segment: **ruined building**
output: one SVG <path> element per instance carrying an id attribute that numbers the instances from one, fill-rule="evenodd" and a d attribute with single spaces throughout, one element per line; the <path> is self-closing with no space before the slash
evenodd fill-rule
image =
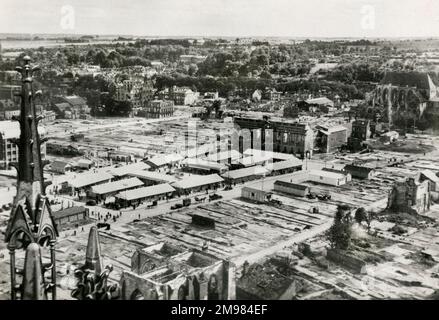
<path id="1" fill-rule="evenodd" d="M 123 272 L 120 282 L 121 290 L 121 299 L 128 300 L 235 300 L 235 267 L 231 262 L 220 259 L 204 251 L 194 250 L 185 250 L 167 243 L 158 243 L 158 244 L 136 251 L 132 258 L 132 270 Z"/>
<path id="2" fill-rule="evenodd" d="M 14 199 L 10 217 L 6 231 L 6 240 L 10 254 L 11 276 L 11 299 L 36 300 L 46 300 L 51 293 L 51 299 L 56 299 L 56 267 L 55 250 L 56 238 L 58 234 L 52 215 L 50 204 L 45 194 L 45 188 L 43 176 L 43 162 L 41 156 L 41 142 L 38 130 L 38 123 L 43 117 L 37 116 L 34 99 L 41 92 L 34 92 L 32 84 L 33 80 L 32 76 L 35 71 L 39 70 L 38 66 L 31 67 L 30 62 L 30 57 L 25 56 L 23 66 L 15 68 L 21 75 L 21 91 L 19 95 L 21 99 L 20 116 L 13 118 L 20 123 L 20 137 L 12 141 L 18 146 L 18 162 L 13 164 L 17 170 L 17 193 Z M 24 261 L 20 259 L 24 250 Z"/>
<path id="3" fill-rule="evenodd" d="M 239 138 L 239 150 L 241 153 L 248 148 L 293 154 L 308 158 L 312 157 L 314 145 L 314 133 L 309 124 L 288 120 L 272 120 L 266 117 L 262 119 L 258 119 L 246 117 L 235 117 L 234 122 L 238 129 L 242 131 L 249 130 L 249 137 L 244 134 Z"/>
<path id="4" fill-rule="evenodd" d="M 350 137 L 348 137 L 347 144 L 348 147 L 350 151 L 356 152 L 362 150 L 364 147 L 363 143 L 368 140 L 371 136 L 371 124 L 369 120 L 356 120 L 352 122 L 352 131 Z"/>
<path id="5" fill-rule="evenodd" d="M 393 187 L 389 195 L 388 204 L 388 209 L 396 213 L 405 212 L 415 214 L 422 214 L 430 210 L 431 199 L 430 198 L 430 181 L 428 180 L 421 182 L 414 178 L 409 178 L 404 181 L 396 182 Z"/>
<path id="6" fill-rule="evenodd" d="M 387 72 L 382 80 L 373 93 L 373 105 L 380 106 L 391 127 L 402 128 L 412 128 L 420 124 L 425 117 L 437 108 L 436 104 L 439 100 L 438 81 L 437 77 L 433 74 L 417 72 Z"/>

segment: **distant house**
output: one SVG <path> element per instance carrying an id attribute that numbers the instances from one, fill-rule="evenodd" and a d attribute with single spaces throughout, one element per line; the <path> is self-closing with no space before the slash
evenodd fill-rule
<path id="1" fill-rule="evenodd" d="M 310 188 L 306 185 L 293 183 L 285 181 L 279 180 L 278 180 L 274 182 L 274 190 L 280 192 L 297 196 L 304 197 L 310 192 Z"/>
<path id="2" fill-rule="evenodd" d="M 281 97 L 281 93 L 277 91 L 273 88 L 274 89 L 268 89 L 268 88 L 264 91 L 263 98 L 270 101 L 279 101 Z"/>
<path id="3" fill-rule="evenodd" d="M 228 172 L 222 175 L 222 176 L 226 181 L 226 182 L 230 184 L 233 183 L 241 183 L 252 180 L 259 179 L 267 175 L 271 172 L 265 168 L 261 166 L 254 166 L 252 167 L 251 167 L 240 169 L 228 171 Z"/>
<path id="4" fill-rule="evenodd" d="M 345 166 L 344 169 L 347 173 L 351 174 L 352 178 L 361 179 L 368 179 L 372 178 L 375 172 L 374 168 L 369 167 L 351 164 Z"/>
<path id="5" fill-rule="evenodd" d="M 87 170 L 93 167 L 94 164 L 93 161 L 86 159 L 79 159 L 77 163 L 77 167 L 84 169 L 88 169 Z"/>
<path id="6" fill-rule="evenodd" d="M 168 100 L 173 101 L 175 105 L 193 105 L 197 100 L 199 96 L 199 93 L 197 92 L 192 91 L 190 88 L 186 87 L 179 87 L 173 86 L 173 87 L 165 89 L 165 90 L 159 92 L 157 97 L 161 100 Z"/>
<path id="7" fill-rule="evenodd" d="M 115 195 L 126 190 L 131 190 L 143 186 L 143 182 L 139 179 L 134 177 L 134 178 L 123 179 L 98 185 L 92 186 L 91 191 L 89 195 L 95 197 L 99 201 Z"/>
<path id="8" fill-rule="evenodd" d="M 72 166 L 69 164 L 65 162 L 61 161 L 53 161 L 50 165 L 50 169 L 51 171 L 56 173 L 63 174 L 72 169 Z"/>
<path id="9" fill-rule="evenodd" d="M 137 115 L 142 117 L 151 118 L 159 118 L 172 117 L 174 113 L 174 102 L 171 100 L 153 100 L 151 101 L 146 101 L 146 105 L 140 110 L 138 111 Z"/>
<path id="10" fill-rule="evenodd" d="M 322 168 L 322 171 L 326 171 L 335 173 L 342 174 L 346 176 L 346 180 L 347 182 L 351 182 L 352 180 L 352 175 L 348 172 L 343 169 L 341 170 L 336 169 L 332 168 Z"/>
<path id="11" fill-rule="evenodd" d="M 272 195 L 272 193 L 259 189 L 248 187 L 243 187 L 241 190 L 241 197 L 252 201 L 261 202 L 266 202 L 270 200 Z"/>
<path id="12" fill-rule="evenodd" d="M 439 199 L 439 177 L 435 175 L 433 171 L 427 169 L 422 171 L 418 174 L 418 180 L 420 183 L 424 183 L 425 181 L 429 181 L 429 187 L 430 195 L 432 200 L 437 202 Z"/>
<path id="13" fill-rule="evenodd" d="M 112 175 L 108 173 L 99 172 L 97 173 L 85 173 L 77 175 L 74 179 L 65 182 L 65 184 L 69 186 L 73 189 L 77 191 L 86 190 L 90 190 L 92 186 L 103 183 L 110 182 L 113 177 Z"/>
<path id="14" fill-rule="evenodd" d="M 334 126 L 330 127 L 326 126 L 316 126 L 317 132 L 315 141 L 315 145 L 318 150 L 323 153 L 331 153 L 336 151 L 340 148 L 347 143 L 347 128 L 341 125 L 337 125 L 339 126 Z"/>
<path id="15" fill-rule="evenodd" d="M 57 116 L 57 118 L 64 118 L 68 119 L 72 117 L 72 113 L 69 104 L 65 102 L 61 102 L 59 103 L 55 103 L 53 107 L 54 111 Z"/>
<path id="16" fill-rule="evenodd" d="M 341 174 L 333 172 L 326 171 L 320 170 L 310 170 L 308 174 L 307 180 L 310 181 L 321 184 L 323 184 L 335 186 L 345 185 L 348 181 L 347 182 L 347 177 L 345 174 Z"/>
<path id="17" fill-rule="evenodd" d="M 153 169 L 157 169 L 165 167 L 170 167 L 181 162 L 184 158 L 179 154 L 170 154 L 166 155 L 159 155 L 155 156 L 143 161 L 146 163 Z"/>
<path id="18" fill-rule="evenodd" d="M 294 159 L 290 159 L 273 163 L 268 165 L 268 166 L 271 170 L 271 174 L 274 175 L 279 175 L 293 172 L 302 170 L 303 165 L 301 161 L 299 159 L 295 158 Z"/>
<path id="19" fill-rule="evenodd" d="M 205 92 L 203 98 L 205 100 L 212 100 L 210 101 L 218 100 L 219 98 L 219 96 L 218 92 Z"/>
<path id="20" fill-rule="evenodd" d="M 172 196 L 175 191 L 173 187 L 166 183 L 162 184 L 154 185 L 121 192 L 115 195 L 116 201 L 117 202 L 126 206 L 137 205 L 145 201 L 156 201 L 166 199 Z"/>
<path id="21" fill-rule="evenodd" d="M 319 97 L 321 98 L 316 98 L 305 100 L 305 104 L 308 108 L 308 111 L 313 112 L 321 112 L 326 113 L 332 109 L 334 109 L 334 102 L 326 97 Z"/>
<path id="22" fill-rule="evenodd" d="M 429 180 L 430 182 L 430 189 L 433 191 L 439 192 L 439 177 L 432 171 L 428 169 L 424 170 L 419 173 L 419 178 L 420 182 L 422 182 L 426 180 Z"/>
<path id="23" fill-rule="evenodd" d="M 197 192 L 209 190 L 215 190 L 221 186 L 224 180 L 223 178 L 216 174 L 212 174 L 208 175 L 191 175 L 191 176 L 175 182 L 171 184 L 180 194 L 193 192 Z"/>
<path id="24" fill-rule="evenodd" d="M 73 207 L 54 212 L 53 213 L 54 222 L 59 230 L 66 229 L 70 227 L 73 227 L 78 224 L 81 224 L 86 221 L 89 215 L 89 210 L 82 206 L 77 207 Z"/>
<path id="25" fill-rule="evenodd" d="M 74 95 L 72 96 L 61 96 L 55 97 L 55 102 L 53 108 L 58 118 L 77 119 L 83 119 L 89 117 L 91 109 L 87 104 L 86 100 L 84 98 Z"/>
<path id="26" fill-rule="evenodd" d="M 217 174 L 222 174 L 227 172 L 228 168 L 225 164 L 219 163 L 198 158 L 188 158 L 183 161 L 182 164 L 185 171 L 203 175 L 212 174 L 216 173 Z"/>

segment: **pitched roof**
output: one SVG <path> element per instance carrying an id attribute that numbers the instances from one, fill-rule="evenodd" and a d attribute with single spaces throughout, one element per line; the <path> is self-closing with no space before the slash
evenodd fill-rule
<path id="1" fill-rule="evenodd" d="M 145 187 L 131 190 L 118 193 L 115 197 L 118 198 L 130 201 L 133 200 L 141 199 L 173 192 L 176 190 L 170 185 L 166 183 L 162 184 Z"/>
<path id="2" fill-rule="evenodd" d="M 98 185 L 92 187 L 92 192 L 96 194 L 100 194 L 101 195 L 128 189 L 138 187 L 143 185 L 143 182 L 137 178 L 131 178 L 127 179 L 119 180 L 116 181 Z"/>
<path id="3" fill-rule="evenodd" d="M 421 170 L 421 174 L 425 176 L 428 179 L 436 183 L 439 183 L 439 177 L 436 176 L 433 171 L 427 169 L 422 171 Z"/>
<path id="4" fill-rule="evenodd" d="M 263 163 L 273 158 L 271 156 L 266 154 L 265 155 L 259 154 L 261 155 L 254 155 L 245 157 L 239 160 L 238 162 L 243 165 L 247 167 L 250 166 Z"/>
<path id="5" fill-rule="evenodd" d="M 168 164 L 178 162 L 184 159 L 180 154 L 171 154 L 167 155 L 161 155 L 152 157 L 147 160 L 150 163 L 158 167 Z"/>
<path id="6" fill-rule="evenodd" d="M 144 162 L 138 162 L 126 165 L 116 168 L 112 168 L 108 170 L 108 172 L 115 176 L 121 176 L 126 175 L 133 172 L 137 172 L 142 170 L 146 170 L 150 168 L 150 166 Z"/>
<path id="7" fill-rule="evenodd" d="M 324 105 L 328 105 L 333 106 L 334 104 L 334 102 L 326 97 L 318 97 L 320 98 L 309 99 L 305 101 L 308 104 Z"/>
<path id="8" fill-rule="evenodd" d="M 255 166 L 251 167 L 229 171 L 221 176 L 224 178 L 233 179 L 237 179 L 241 178 L 246 177 L 257 175 L 261 176 L 269 173 L 269 170 L 261 166 Z"/>
<path id="9" fill-rule="evenodd" d="M 297 159 L 291 159 L 283 161 L 277 162 L 270 164 L 270 168 L 274 171 L 282 170 L 284 169 L 298 167 L 303 165 L 302 161 L 296 158 Z"/>
<path id="10" fill-rule="evenodd" d="M 224 181 L 225 180 L 218 175 L 216 174 L 212 174 L 210 175 L 191 175 L 191 176 L 181 180 L 181 181 L 174 182 L 172 185 L 176 188 L 181 189 L 188 189 L 207 185 L 217 183 Z"/>
<path id="11" fill-rule="evenodd" d="M 301 190 L 305 190 L 309 187 L 308 186 L 300 184 L 297 184 L 285 181 L 279 180 L 278 180 L 274 182 L 274 185 L 278 185 L 295 189 Z"/>
<path id="12" fill-rule="evenodd" d="M 61 161 L 53 161 L 50 165 L 52 170 L 56 169 L 63 170 L 67 167 L 72 165 L 69 164 L 69 163 Z"/>
<path id="13" fill-rule="evenodd" d="M 346 127 L 342 125 L 330 126 L 324 126 L 320 125 L 322 126 L 317 126 L 317 129 L 323 133 L 328 134 L 329 134 L 341 131 L 347 131 L 347 129 Z"/>
<path id="14" fill-rule="evenodd" d="M 183 163 L 187 165 L 188 167 L 201 169 L 206 170 L 227 170 L 228 167 L 226 165 L 212 161 L 209 161 L 198 158 L 188 158 L 183 161 Z"/>
<path id="15" fill-rule="evenodd" d="M 71 107 L 69 103 L 65 102 L 60 102 L 62 103 L 56 103 L 55 105 L 59 110 L 63 112 L 64 111 L 68 109 L 70 109 L 70 107 Z"/>
<path id="16" fill-rule="evenodd" d="M 81 97 L 77 96 L 73 95 L 75 96 L 68 96 L 64 97 L 64 100 L 69 104 L 73 106 L 80 105 L 84 105 L 86 104 L 86 100 Z"/>
<path id="17" fill-rule="evenodd" d="M 310 169 L 309 174 L 313 176 L 318 176 L 335 179 L 343 179 L 346 177 L 345 174 L 333 172 L 321 170 L 311 170 Z"/>
<path id="18" fill-rule="evenodd" d="M 165 182 L 169 183 L 177 181 L 177 180 L 174 176 L 165 174 L 159 172 L 151 171 L 138 170 L 136 171 L 130 172 L 126 175 L 142 179 L 158 182 Z"/>
<path id="19" fill-rule="evenodd" d="M 87 173 L 79 175 L 68 183 L 75 188 L 80 188 L 92 185 L 109 180 L 114 177 L 111 174 L 102 172 L 97 172 L 99 173 Z"/>

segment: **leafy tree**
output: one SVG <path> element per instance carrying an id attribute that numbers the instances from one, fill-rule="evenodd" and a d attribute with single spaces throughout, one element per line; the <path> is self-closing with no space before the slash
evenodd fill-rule
<path id="1" fill-rule="evenodd" d="M 355 221 L 359 224 L 361 225 L 362 222 L 366 222 L 368 231 L 370 231 L 370 228 L 372 220 L 375 218 L 375 213 L 371 211 L 367 211 L 362 207 L 360 208 L 358 208 L 355 213 Z"/>
<path id="2" fill-rule="evenodd" d="M 359 224 L 360 224 L 364 221 L 367 221 L 368 219 L 368 215 L 366 210 L 362 207 L 361 207 L 357 209 L 355 213 L 355 221 Z"/>
<path id="3" fill-rule="evenodd" d="M 349 248 L 351 240 L 351 232 L 352 234 L 351 226 L 350 207 L 346 205 L 338 205 L 336 213 L 334 217 L 334 224 L 330 227 L 328 235 L 328 239 L 330 243 L 332 248 L 346 250 Z"/>

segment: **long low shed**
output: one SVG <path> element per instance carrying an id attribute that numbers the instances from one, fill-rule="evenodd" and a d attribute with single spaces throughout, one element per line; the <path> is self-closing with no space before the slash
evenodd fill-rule
<path id="1" fill-rule="evenodd" d="M 230 183 L 236 183 L 257 179 L 270 173 L 267 169 L 261 166 L 254 166 L 252 167 L 251 167 L 240 169 L 228 171 L 228 172 L 222 175 L 222 177 Z"/>
<path id="2" fill-rule="evenodd" d="M 286 160 L 267 164 L 267 168 L 271 169 L 272 173 L 281 174 L 283 174 L 301 170 L 303 165 L 301 161 L 295 158 L 294 158 Z"/>
<path id="3" fill-rule="evenodd" d="M 288 182 L 280 180 L 278 180 L 274 182 L 274 189 L 275 191 L 303 197 L 307 195 L 308 194 L 310 189 L 309 187 L 305 185 Z"/>
<path id="4" fill-rule="evenodd" d="M 116 201 L 120 201 L 124 202 L 129 205 L 133 203 L 138 203 L 144 201 L 151 201 L 164 199 L 171 196 L 175 190 L 171 185 L 167 184 L 160 184 L 136 189 L 135 189 L 122 192 L 118 193 L 115 197 Z"/>
<path id="5" fill-rule="evenodd" d="M 210 188 L 215 188 L 221 185 L 224 180 L 223 178 L 216 174 L 212 174 L 210 175 L 192 175 L 186 178 L 176 182 L 172 184 L 176 189 L 186 191 L 201 191 L 206 190 Z"/>
<path id="6" fill-rule="evenodd" d="M 143 182 L 140 179 L 136 178 L 131 178 L 127 179 L 119 180 L 113 182 L 97 185 L 92 187 L 91 191 L 94 195 L 102 197 L 120 192 L 120 191 L 132 189 L 138 187 L 143 186 Z"/>
<path id="7" fill-rule="evenodd" d="M 97 172 L 99 173 L 86 173 L 78 175 L 72 180 L 66 182 L 72 187 L 76 189 L 81 189 L 88 188 L 94 185 L 96 185 L 102 183 L 109 182 L 113 177 L 111 174 L 102 172 Z"/>
<path id="8" fill-rule="evenodd" d="M 155 184 L 170 183 L 176 182 L 177 180 L 174 176 L 154 171 L 148 171 L 140 170 L 138 171 L 134 171 L 129 173 L 128 176 L 133 177 L 139 178 L 141 180 L 147 185 Z"/>

